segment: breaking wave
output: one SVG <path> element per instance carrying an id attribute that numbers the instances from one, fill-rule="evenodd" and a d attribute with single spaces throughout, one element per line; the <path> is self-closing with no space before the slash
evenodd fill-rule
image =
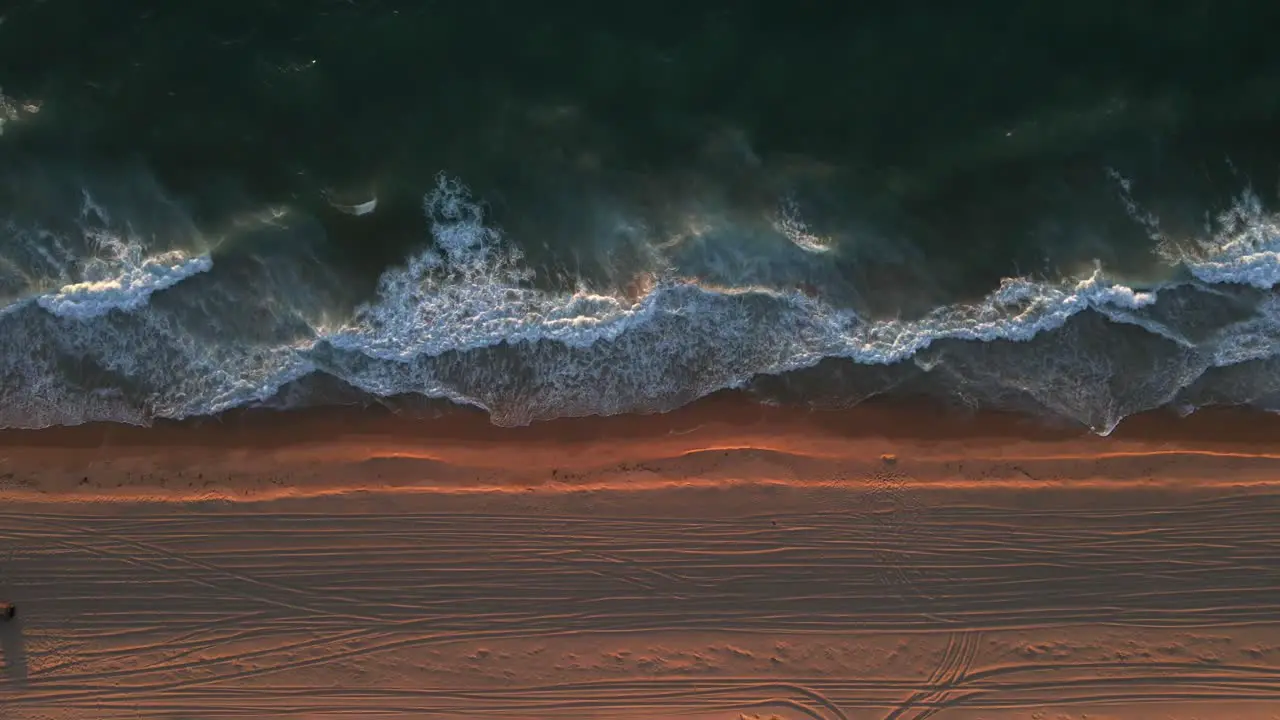
<path id="1" fill-rule="evenodd" d="M 498 424 L 519 424 L 562 416 L 663 411 L 725 388 L 748 388 L 767 398 L 840 405 L 888 391 L 939 392 L 971 404 L 1033 408 L 1108 433 L 1128 414 L 1166 405 L 1189 409 L 1214 402 L 1269 404 L 1280 390 L 1270 379 L 1280 336 L 1280 224 L 1249 192 L 1201 238 L 1171 240 L 1124 195 L 1134 218 L 1150 227 L 1159 255 L 1182 274 L 1150 287 L 1129 287 L 1097 267 L 1083 277 L 1055 280 L 1010 278 L 975 302 L 948 304 L 915 318 L 876 318 L 805 288 L 708 279 L 671 261 L 671 255 L 697 236 L 653 242 L 658 260 L 627 289 L 547 290 L 460 182 L 442 175 L 422 203 L 432 243 L 380 277 L 375 298 L 342 312 L 323 271 L 256 257 L 220 256 L 187 239 L 179 247 L 150 244 L 85 194 L 78 239 L 9 224 L 7 243 L 25 250 L 0 258 L 0 338 L 0 425 L 30 427 L 108 420 L 134 423 L 211 414 L 246 405 L 289 405 L 416 396 L 445 399 L 486 409 Z M 805 225 L 794 205 L 786 202 L 773 227 L 784 241 L 815 263 L 835 252 Z M 275 217 L 267 231 L 292 232 L 289 221 Z"/>

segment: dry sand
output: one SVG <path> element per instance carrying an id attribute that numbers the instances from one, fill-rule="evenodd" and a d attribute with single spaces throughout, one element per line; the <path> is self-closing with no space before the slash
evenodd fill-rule
<path id="1" fill-rule="evenodd" d="M 471 413 L 412 423 L 369 411 L 251 414 L 142 430 L 107 426 L 0 434 L 0 598 L 18 603 L 19 618 L 0 627 L 0 718 L 716 718 L 728 719 L 1280 718 L 1280 419 L 1216 411 L 1181 420 L 1158 415 L 1135 419 L 1106 439 L 999 415 L 953 416 L 928 407 L 876 405 L 834 414 L 760 408 L 732 396 L 713 398 L 669 415 L 564 421 L 517 429 L 497 429 Z"/>

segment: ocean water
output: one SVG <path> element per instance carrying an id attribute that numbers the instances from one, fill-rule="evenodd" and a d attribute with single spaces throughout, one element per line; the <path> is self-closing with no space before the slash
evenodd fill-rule
<path id="1" fill-rule="evenodd" d="M 16 0 L 0 12 L 0 427 L 197 417 L 233 409 L 440 399 L 486 409 L 496 424 L 515 425 L 564 416 L 664 411 L 731 387 L 767 401 L 839 408 L 878 396 L 928 395 L 970 407 L 1014 409 L 1108 433 L 1126 416 L 1161 406 L 1184 412 L 1219 404 L 1280 408 L 1280 4 L 1258 2 L 908 3 L 655 2 L 629 5 L 363 0 L 177 3 Z"/>

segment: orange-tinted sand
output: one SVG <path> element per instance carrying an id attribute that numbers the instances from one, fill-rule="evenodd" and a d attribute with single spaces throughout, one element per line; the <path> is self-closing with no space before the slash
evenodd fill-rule
<path id="1" fill-rule="evenodd" d="M 723 395 L 667 415 L 569 420 L 516 429 L 494 428 L 477 412 L 411 422 L 366 410 L 243 415 L 146 429 L 100 426 L 0 434 L 0 595 L 19 604 L 18 620 L 0 626 L 0 718 L 442 717 L 453 718 L 1278 718 L 1280 707 L 1280 418 L 1219 410 L 1181 419 L 1159 414 L 1133 419 L 1107 439 L 1006 415 L 956 416 L 933 407 L 878 404 L 832 414 L 765 408 Z"/>

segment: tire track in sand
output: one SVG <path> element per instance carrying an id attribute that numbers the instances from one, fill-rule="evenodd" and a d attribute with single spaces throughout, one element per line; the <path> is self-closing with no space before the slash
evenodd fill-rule
<path id="1" fill-rule="evenodd" d="M 913 510 L 905 521 L 893 501 L 851 499 L 843 508 L 706 519 L 565 514 L 254 512 L 242 507 L 191 509 L 184 514 L 0 512 L 0 538 L 25 550 L 8 563 L 14 594 L 22 598 L 31 669 L 27 685 L 0 684 L 0 703 L 12 708 L 93 708 L 122 715 L 131 706 L 177 717 L 306 709 L 336 712 L 365 703 L 427 714 L 502 716 L 587 715 L 591 707 L 623 715 L 636 706 L 652 713 L 776 709 L 811 717 L 840 718 L 859 708 L 893 720 L 930 718 L 956 708 L 1004 710 L 1044 705 L 1201 700 L 1280 702 L 1280 674 L 1263 665 L 1025 663 L 981 666 L 979 644 L 988 633 L 1098 624 L 1196 629 L 1278 621 L 1280 528 L 1273 522 L 1280 498 L 1257 495 L 1156 507 L 1019 511 L 976 505 L 950 505 Z M 788 659 L 730 678 L 727 665 L 710 666 L 693 678 L 638 677 L 602 684 L 560 683 L 454 692 L 452 675 L 427 672 L 424 658 L 465 647 L 592 638 L 602 645 L 669 632 L 822 638 L 833 634 L 892 632 L 950 639 L 932 674 L 861 676 L 851 670 L 816 676 Z M 364 667 L 384 668 L 376 686 L 354 687 L 340 679 Z M 427 674 L 410 678 L 386 669 L 404 661 Z"/>

